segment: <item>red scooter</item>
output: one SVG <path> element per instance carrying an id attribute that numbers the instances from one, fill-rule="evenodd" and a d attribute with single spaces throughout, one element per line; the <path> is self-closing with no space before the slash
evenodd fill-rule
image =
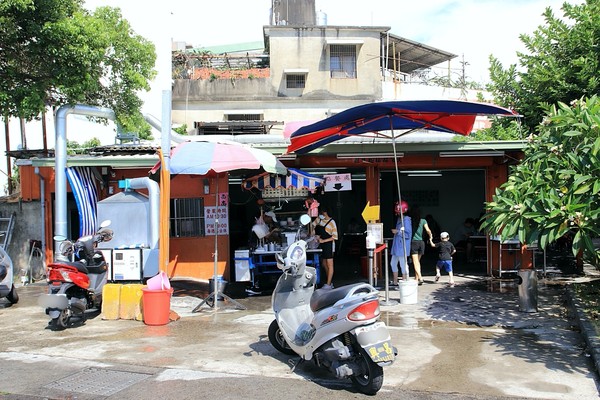
<path id="1" fill-rule="evenodd" d="M 104 221 L 95 235 L 82 236 L 74 243 L 63 237 L 54 237 L 55 242 L 60 242 L 59 249 L 55 262 L 48 265 L 47 280 L 49 285 L 47 294 L 40 296 L 39 303 L 44 308 L 46 313 L 51 318 L 49 325 L 52 330 L 62 330 L 68 326 L 72 317 L 77 316 L 84 322 L 86 309 L 100 309 L 102 301 L 102 290 L 107 281 L 107 264 L 101 252 L 96 250 L 98 243 L 110 241 L 113 236 L 113 231 L 108 228 L 110 221 Z"/>

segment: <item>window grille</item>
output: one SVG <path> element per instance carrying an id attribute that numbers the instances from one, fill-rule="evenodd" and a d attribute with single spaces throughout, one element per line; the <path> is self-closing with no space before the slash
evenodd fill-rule
<path id="1" fill-rule="evenodd" d="M 306 80 L 306 75 L 304 74 L 287 74 L 286 77 L 286 88 L 291 89 L 301 89 L 305 88 Z"/>
<path id="2" fill-rule="evenodd" d="M 263 119 L 263 115 L 261 114 L 225 114 L 225 120 L 228 121 L 262 121 Z"/>
<path id="3" fill-rule="evenodd" d="M 170 237 L 200 237 L 205 236 L 204 223 L 204 211 L 203 198 L 180 198 L 176 199 L 171 199 L 170 206 Z"/>
<path id="4" fill-rule="evenodd" d="M 345 78 L 354 79 L 357 77 L 356 64 L 356 45 L 332 45 L 330 47 L 330 66 L 331 78 Z"/>

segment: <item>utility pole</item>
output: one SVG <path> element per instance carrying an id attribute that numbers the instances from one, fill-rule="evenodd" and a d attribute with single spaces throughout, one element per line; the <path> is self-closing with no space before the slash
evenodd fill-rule
<path id="1" fill-rule="evenodd" d="M 467 100 L 467 95 L 466 74 L 466 66 L 470 64 L 464 60 L 464 54 L 462 55 L 461 68 L 461 75 L 459 85 L 460 91 L 460 95 L 459 99 L 462 100 Z"/>

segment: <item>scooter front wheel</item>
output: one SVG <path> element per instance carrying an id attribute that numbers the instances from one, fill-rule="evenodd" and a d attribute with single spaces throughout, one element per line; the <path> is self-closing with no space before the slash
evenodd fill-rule
<path id="1" fill-rule="evenodd" d="M 351 377 L 352 382 L 361 393 L 368 395 L 374 395 L 381 389 L 383 382 L 383 368 L 372 361 L 372 359 L 361 349 L 360 353 L 357 360 L 364 372 L 362 374 Z"/>
<path id="2" fill-rule="evenodd" d="M 49 324 L 51 330 L 56 331 L 62 330 L 66 329 L 69 319 L 69 315 L 67 310 L 62 310 L 57 318 L 53 318 L 50 322 Z"/>
<path id="3" fill-rule="evenodd" d="M 296 353 L 290 348 L 282 334 L 276 320 L 274 320 L 270 325 L 268 330 L 268 334 L 269 340 L 273 347 L 282 353 L 289 355 L 296 355 Z"/>

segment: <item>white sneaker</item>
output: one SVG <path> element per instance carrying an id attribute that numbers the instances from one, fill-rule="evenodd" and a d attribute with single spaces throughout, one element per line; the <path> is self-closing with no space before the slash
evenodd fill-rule
<path id="1" fill-rule="evenodd" d="M 328 290 L 333 289 L 333 283 L 332 285 L 324 284 L 321 289 L 325 289 Z"/>

